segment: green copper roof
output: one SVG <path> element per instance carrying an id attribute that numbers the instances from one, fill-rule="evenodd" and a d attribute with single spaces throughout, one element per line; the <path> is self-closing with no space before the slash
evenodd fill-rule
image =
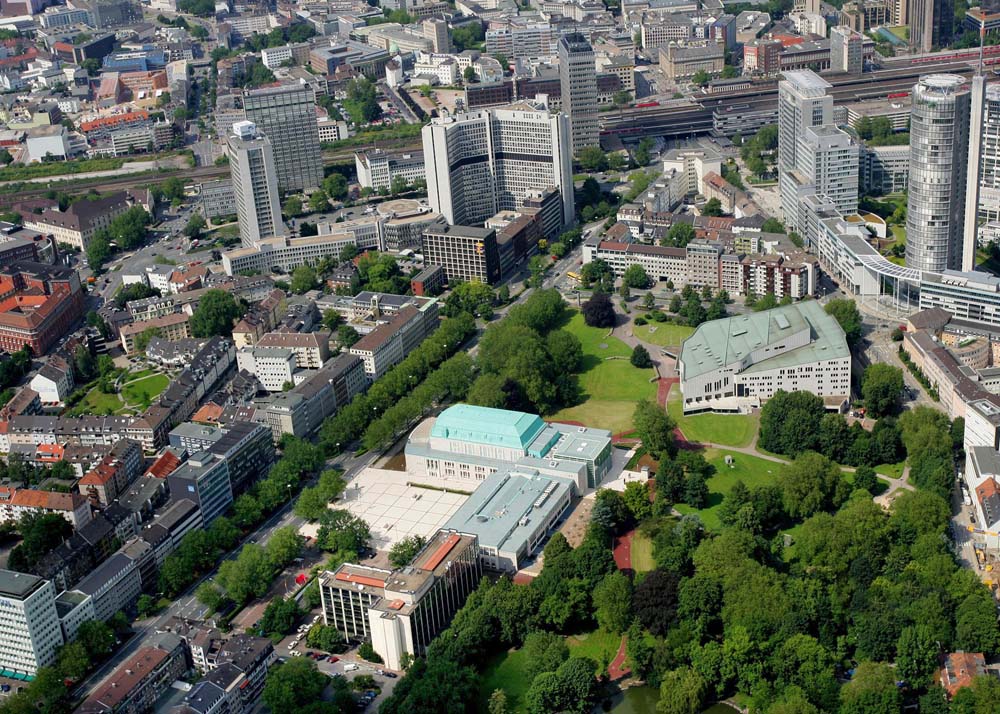
<path id="1" fill-rule="evenodd" d="M 437 417 L 430 436 L 470 442 L 492 444 L 508 448 L 526 450 L 533 440 L 544 428 L 545 424 L 539 416 L 526 413 L 462 404 L 458 404 L 445 410 Z"/>

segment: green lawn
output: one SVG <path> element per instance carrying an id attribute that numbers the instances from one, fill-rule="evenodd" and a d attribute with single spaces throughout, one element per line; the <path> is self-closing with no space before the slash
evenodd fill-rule
<path id="1" fill-rule="evenodd" d="M 674 507 L 683 514 L 697 514 L 709 530 L 721 530 L 721 523 L 719 519 L 719 510 L 725 496 L 732 488 L 737 481 L 741 481 L 749 487 L 776 483 L 782 464 L 746 454 L 716 449 L 707 449 L 704 454 L 705 458 L 715 467 L 716 471 L 708 481 L 709 495 L 707 508 L 695 509 L 681 503 Z M 732 455 L 734 463 L 730 466 L 725 463 L 725 455 Z"/>
<path id="2" fill-rule="evenodd" d="M 105 394 L 94 386 L 87 394 L 69 413 L 74 416 L 86 414 L 103 415 L 110 415 L 122 408 L 123 404 L 117 394 Z"/>
<path id="3" fill-rule="evenodd" d="M 600 630 L 596 630 L 589 633 L 567 637 L 567 644 L 570 650 L 570 656 L 588 657 L 598 663 L 599 670 L 603 670 L 614 658 L 621 643 L 621 635 Z"/>
<path id="4" fill-rule="evenodd" d="M 646 325 L 632 325 L 633 334 L 640 340 L 662 347 L 679 347 L 683 341 L 693 333 L 694 327 L 654 322 Z"/>
<path id="5" fill-rule="evenodd" d="M 482 708 L 485 712 L 486 703 L 494 690 L 503 689 L 507 696 L 508 709 L 512 712 L 525 712 L 523 698 L 528 688 L 525 673 L 525 667 L 527 663 L 525 653 L 521 650 L 514 650 L 502 654 L 494 658 L 486 668 L 480 680 L 480 700 L 483 704 Z"/>
<path id="6" fill-rule="evenodd" d="M 707 413 L 688 416 L 683 415 L 682 395 L 679 390 L 679 385 L 675 384 L 672 388 L 668 400 L 668 412 L 683 433 L 687 440 L 695 442 L 712 443 L 730 446 L 747 446 L 752 442 L 757 430 L 759 420 L 757 416 L 745 415 Z"/>
<path id="7" fill-rule="evenodd" d="M 619 339 L 607 336 L 607 330 L 585 326 L 582 315 L 576 313 L 565 328 L 580 339 L 584 355 L 582 372 L 578 375 L 583 401 L 579 404 L 559 411 L 550 417 L 555 420 L 578 421 L 588 426 L 607 429 L 615 433 L 626 431 L 631 428 L 631 421 L 636 402 L 643 399 L 656 399 L 657 384 L 651 380 L 656 374 L 652 369 L 638 369 L 632 366 L 627 358 L 631 353 L 631 349 Z M 623 357 L 627 359 L 608 360 L 607 357 Z"/>
<path id="8" fill-rule="evenodd" d="M 640 531 L 636 531 L 632 539 L 631 552 L 632 568 L 636 573 L 645 572 L 655 569 L 655 562 L 653 558 L 653 545 L 651 539 Z"/>
<path id="9" fill-rule="evenodd" d="M 123 386 L 121 391 L 123 396 L 129 404 L 143 404 L 150 401 L 166 389 L 169 383 L 169 377 L 161 374 L 155 374 L 129 383 Z"/>
<path id="10" fill-rule="evenodd" d="M 881 474 L 893 479 L 897 479 L 901 478 L 906 463 L 902 461 L 894 464 L 884 464 L 873 467 L 877 474 Z"/>

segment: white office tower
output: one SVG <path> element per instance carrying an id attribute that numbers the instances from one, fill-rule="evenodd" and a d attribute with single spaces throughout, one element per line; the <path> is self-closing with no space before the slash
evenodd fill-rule
<path id="1" fill-rule="evenodd" d="M 910 128 L 910 164 L 907 221 L 906 266 L 923 271 L 941 272 L 947 269 L 957 270 L 962 267 L 963 238 L 969 141 L 970 108 L 971 100 L 969 91 L 962 86 L 967 81 L 959 75 L 936 74 L 922 77 L 913 89 Z"/>
<path id="2" fill-rule="evenodd" d="M 571 224 L 574 217 L 572 166 L 570 147 L 570 123 L 565 113 L 550 114 L 544 101 L 522 101 L 508 106 L 478 110 L 436 119 L 422 129 L 423 148 L 429 203 L 451 225 L 481 225 L 499 211 L 520 209 L 531 190 L 557 189 L 562 207 L 563 226 Z"/>
<path id="3" fill-rule="evenodd" d="M 279 190 L 284 192 L 301 190 L 319 186 L 323 179 L 323 167 L 316 110 L 314 90 L 309 86 L 296 83 L 287 83 L 246 90 L 243 95 L 243 102 L 246 119 L 255 123 L 272 142 Z"/>
<path id="4" fill-rule="evenodd" d="M 227 141 L 229 161 L 242 246 L 249 247 L 264 238 L 286 235 L 287 231 L 281 216 L 276 169 L 271 140 L 257 130 L 256 124 L 248 121 L 234 123 Z"/>
<path id="5" fill-rule="evenodd" d="M 56 651 L 63 643 L 62 631 L 55 603 L 56 595 L 53 583 L 33 575 L 4 570 L 0 570 L 0 641 L 3 645 L 0 649 L 0 669 L 5 673 L 36 675 L 38 668 L 51 664 L 55 659 Z"/>
<path id="6" fill-rule="evenodd" d="M 560 38 L 558 47 L 560 82 L 562 109 L 569 117 L 572 130 L 571 150 L 574 156 L 583 148 L 599 145 L 598 105 L 595 55 L 591 45 L 584 35 L 577 33 L 570 33 Z"/>
<path id="7" fill-rule="evenodd" d="M 833 102 L 826 92 L 831 85 L 810 70 L 784 72 L 785 79 L 779 83 L 779 188 L 785 223 L 791 229 L 805 234 L 805 217 L 800 210 L 805 196 L 816 195 L 828 198 L 844 216 L 855 213 L 858 205 L 859 148 L 850 135 L 833 124 L 832 115 Z"/>
<path id="8" fill-rule="evenodd" d="M 975 269 L 975 253 L 981 224 L 1000 222 L 1000 85 L 994 84 L 986 85 L 984 76 L 977 74 L 971 81 L 971 111 L 967 187 L 963 237 L 962 270 L 969 271 Z"/>

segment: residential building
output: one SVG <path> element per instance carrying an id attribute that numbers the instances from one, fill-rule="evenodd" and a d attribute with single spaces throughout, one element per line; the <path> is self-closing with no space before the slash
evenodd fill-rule
<path id="1" fill-rule="evenodd" d="M 19 489 L 9 486 L 0 486 L 0 519 L 4 522 L 19 521 L 25 514 L 57 514 L 62 516 L 78 530 L 90 522 L 92 515 L 90 504 L 81 494 L 29 489 Z"/>
<path id="2" fill-rule="evenodd" d="M 144 462 L 141 444 L 126 438 L 116 442 L 107 453 L 77 484 L 80 494 L 87 497 L 94 506 L 106 506 L 116 500 L 142 472 Z"/>
<path id="3" fill-rule="evenodd" d="M 272 348 L 291 349 L 295 356 L 296 366 L 300 369 L 320 369 L 330 356 L 329 343 L 331 336 L 330 330 L 322 330 L 315 332 L 304 333 L 274 332 L 263 335 L 255 346 L 261 348 Z"/>
<path id="4" fill-rule="evenodd" d="M 917 270 L 939 272 L 948 269 L 959 269 L 962 265 L 964 218 L 968 162 L 971 98 L 964 78 L 957 75 L 934 74 L 921 77 L 913 90 L 910 135 L 910 166 L 908 186 L 906 265 Z"/>
<path id="5" fill-rule="evenodd" d="M 208 452 L 226 461 L 230 483 L 234 498 L 245 492 L 266 474 L 275 459 L 275 450 L 271 430 L 265 425 L 247 421 L 229 421 L 223 429 L 221 438 L 206 447 Z M 316 373 L 326 376 L 330 373 L 320 370 Z"/>
<path id="6" fill-rule="evenodd" d="M 223 434 L 222 429 L 217 426 L 198 424 L 190 422 L 183 422 L 169 432 L 169 446 L 175 449 L 187 451 L 189 453 L 197 453 L 207 449 L 221 438 Z M 174 468 L 180 465 L 179 461 Z"/>
<path id="7" fill-rule="evenodd" d="M 569 117 L 570 131 L 569 148 L 572 156 L 577 154 L 582 148 L 599 145 L 598 108 L 594 50 L 584 34 L 576 33 L 569 33 L 560 37 L 558 45 L 560 90 L 563 111 Z"/>
<path id="8" fill-rule="evenodd" d="M 141 714 L 152 710 L 156 701 L 187 669 L 185 649 L 179 637 L 171 633 L 163 633 L 157 637 L 157 646 L 144 647 L 118 667 L 107 680 L 94 691 L 77 709 L 78 714 Z"/>
<path id="9" fill-rule="evenodd" d="M 323 169 L 318 134 L 314 90 L 308 85 L 286 83 L 243 91 L 243 102 L 247 120 L 255 124 L 272 145 L 278 190 L 283 192 L 299 190 L 319 186 L 323 178 Z"/>
<path id="10" fill-rule="evenodd" d="M 204 527 L 208 527 L 214 519 L 224 514 L 234 500 L 227 460 L 206 450 L 191 456 L 184 464 L 167 476 L 170 491 L 174 496 L 189 499 L 200 507 Z"/>
<path id="11" fill-rule="evenodd" d="M 985 658 L 983 653 L 971 653 L 959 651 L 947 654 L 944 661 L 944 665 L 940 671 L 940 683 L 950 697 L 955 695 L 962 687 L 972 687 L 978 677 L 988 676 Z M 997 483 L 995 479 L 989 479 L 992 483 L 988 486 L 984 486 L 984 493 L 988 493 L 987 498 L 993 502 L 994 506 L 998 503 Z"/>
<path id="12" fill-rule="evenodd" d="M 56 605 L 56 593 L 53 583 L 33 575 L 0 569 L 0 632 L 4 645 L 0 650 L 0 667 L 6 676 L 19 675 L 35 676 L 39 668 L 54 663 L 57 650 L 64 642 Z"/>
<path id="13" fill-rule="evenodd" d="M 704 323 L 683 343 L 678 366 L 685 413 L 704 411 L 744 411 L 759 407 L 778 391 L 809 391 L 822 397 L 830 410 L 840 410 L 851 398 L 851 357 L 843 331 L 837 322 L 816 301 L 806 301 L 757 313 L 725 318 Z"/>
<path id="14" fill-rule="evenodd" d="M 285 235 L 287 231 L 282 219 L 279 198 L 278 174 L 271 139 L 261 134 L 252 122 L 247 121 L 234 124 L 227 138 L 228 153 L 232 179 L 232 187 L 242 246 L 250 246 L 265 238 Z"/>
<path id="15" fill-rule="evenodd" d="M 30 387 L 37 392 L 42 403 L 46 405 L 61 405 L 69 395 L 74 385 L 72 370 L 63 362 L 64 367 L 57 364 L 55 360 L 51 360 L 42 366 L 29 383 Z"/>
<path id="16" fill-rule="evenodd" d="M 185 312 L 179 312 L 166 315 L 149 320 L 123 325 L 120 330 L 120 335 L 123 348 L 128 355 L 133 355 L 140 351 L 138 347 L 142 340 L 137 339 L 146 334 L 170 341 L 182 340 L 191 338 L 190 322 L 191 316 Z"/>
<path id="17" fill-rule="evenodd" d="M 598 487 L 611 471 L 610 433 L 604 430 L 543 422 L 538 415 L 460 404 L 445 409 L 440 415 L 426 419 L 410 434 L 405 450 L 408 473 L 416 480 L 425 478 L 479 482 L 485 480 L 491 473 L 516 466 L 571 478 L 578 493 Z"/>
<path id="18" fill-rule="evenodd" d="M 495 231 L 463 225 L 446 225 L 427 229 L 423 236 L 421 251 L 426 263 L 441 266 L 446 274 L 448 281 L 475 280 L 492 285 L 497 284 L 501 279 L 501 269 Z"/>
<path id="19" fill-rule="evenodd" d="M 24 227 L 40 232 L 53 235 L 58 243 L 65 243 L 84 252 L 94 235 L 100 230 L 109 226 L 113 219 L 130 208 L 125 191 L 120 191 L 95 199 L 85 199 L 73 202 L 64 210 L 60 210 L 57 205 L 46 208 L 40 214 L 24 212 Z"/>
<path id="20" fill-rule="evenodd" d="M 296 365 L 296 356 L 294 350 L 283 348 L 270 348 L 255 346 L 241 348 L 237 353 L 237 365 L 239 370 L 252 375 L 258 379 L 265 390 L 272 392 L 284 391 L 295 383 L 294 375 L 297 370 Z"/>
<path id="21" fill-rule="evenodd" d="M 479 225 L 501 210 L 516 210 L 523 207 L 532 190 L 551 187 L 557 190 L 562 203 L 563 226 L 571 225 L 574 219 L 570 124 L 565 114 L 550 115 L 545 103 L 524 101 L 501 108 L 483 109 L 434 120 L 422 131 L 429 202 L 452 225 Z"/>
<path id="22" fill-rule="evenodd" d="M 422 657 L 435 636 L 448 625 L 452 617 L 478 585 L 482 571 L 475 537 L 440 530 L 405 568 L 390 571 L 349 564 L 342 565 L 334 572 L 327 571 L 319 577 L 325 624 L 338 628 L 350 640 L 371 639 L 373 647 L 390 669 L 400 669 L 404 654 Z"/>
<path id="23" fill-rule="evenodd" d="M 437 304 L 428 301 L 426 310 L 410 305 L 405 306 L 401 310 L 351 346 L 349 352 L 362 360 L 364 364 L 364 369 L 369 382 L 373 382 L 382 376 L 392 367 L 399 363 L 437 328 Z"/>

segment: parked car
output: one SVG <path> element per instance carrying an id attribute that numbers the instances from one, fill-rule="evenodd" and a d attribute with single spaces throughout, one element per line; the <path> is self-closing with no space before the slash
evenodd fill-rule
<path id="1" fill-rule="evenodd" d="M 359 669 L 359 665 L 355 663 L 348 663 L 344 665 L 344 670 L 347 671 L 356 671 Z"/>
<path id="2" fill-rule="evenodd" d="M 327 658 L 327 661 L 331 663 L 335 663 L 339 661 L 339 657 L 332 655 Z"/>

